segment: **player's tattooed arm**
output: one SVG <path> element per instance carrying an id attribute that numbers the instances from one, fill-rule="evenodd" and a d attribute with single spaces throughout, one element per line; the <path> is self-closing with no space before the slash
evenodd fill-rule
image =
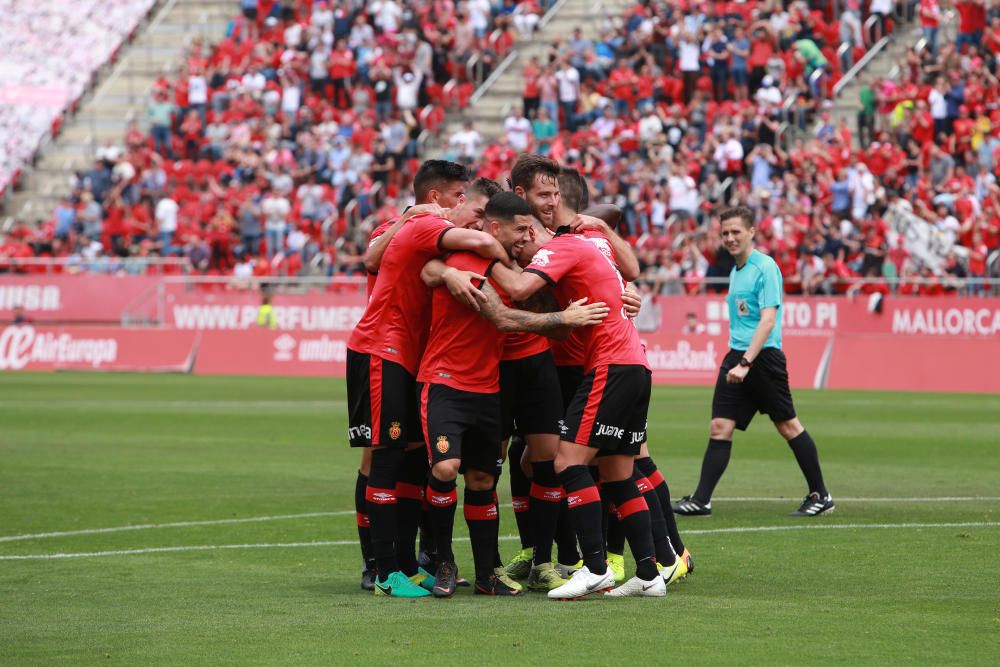
<path id="1" fill-rule="evenodd" d="M 409 207 L 389 229 L 377 238 L 371 241 L 364 255 L 364 263 L 367 271 L 374 274 L 378 272 L 383 255 L 391 240 L 407 221 L 414 216 L 423 213 L 429 213 L 443 218 L 446 211 L 436 204 L 424 204 Z"/>
<path id="2" fill-rule="evenodd" d="M 552 337 L 566 337 L 572 328 L 595 325 L 605 318 L 610 310 L 603 302 L 586 304 L 586 298 L 572 302 L 565 310 L 546 313 L 537 313 L 510 308 L 505 305 L 496 290 L 487 282 L 482 289 L 486 299 L 480 308 L 480 314 L 492 322 L 502 331 L 521 331 L 539 333 Z"/>

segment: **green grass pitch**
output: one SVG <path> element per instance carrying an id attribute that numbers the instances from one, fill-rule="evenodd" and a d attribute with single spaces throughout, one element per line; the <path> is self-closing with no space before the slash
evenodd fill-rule
<path id="1" fill-rule="evenodd" d="M 554 603 L 535 593 L 523 599 L 484 599 L 463 588 L 452 600 L 401 601 L 375 598 L 361 591 L 352 498 L 357 454 L 345 445 L 345 387 L 342 380 L 67 374 L 1 374 L 0 379 L 0 664 L 338 664 L 393 665 L 816 664 L 998 664 L 1000 648 L 1000 396 L 798 391 L 797 410 L 818 444 L 829 487 L 839 503 L 833 516 L 803 521 L 786 517 L 806 492 L 791 453 L 763 417 L 737 439 L 730 468 L 719 486 L 712 518 L 679 518 L 698 570 L 661 599 Z M 657 388 L 650 414 L 651 449 L 676 498 L 694 489 L 707 436 L 710 389 Z M 455 544 L 461 569 L 472 571 L 467 541 Z M 510 507 L 502 511 L 501 535 L 515 533 Z M 506 558 L 517 548 L 509 537 L 500 544 Z M 509 503 L 506 479 L 501 482 L 503 502 Z M 455 529 L 466 534 L 460 513 Z"/>

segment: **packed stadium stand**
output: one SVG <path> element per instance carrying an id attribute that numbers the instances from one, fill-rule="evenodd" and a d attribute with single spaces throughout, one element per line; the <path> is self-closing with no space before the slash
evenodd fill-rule
<path id="1" fill-rule="evenodd" d="M 122 271 L 128 258 L 164 257 L 155 270 L 238 276 L 357 274 L 366 231 L 407 203 L 409 178 L 423 158 L 444 156 L 465 163 L 481 175 L 503 179 L 517 152 L 538 151 L 580 169 L 592 183 L 595 197 L 618 205 L 624 213 L 623 231 L 638 249 L 646 289 L 657 295 L 719 289 L 732 261 L 718 246 L 716 211 L 736 201 L 759 213 L 758 246 L 776 257 L 791 293 L 898 291 L 919 294 L 982 293 L 1000 242 L 1000 112 L 997 62 L 1000 49 L 1000 4 L 992 0 L 785 1 L 526 2 L 306 1 L 245 0 L 226 4 L 230 19 L 217 34 L 190 40 L 175 67 L 154 77 L 139 113 L 117 137 L 97 147 L 94 162 L 77 170 L 46 215 L 28 218 L 11 209 L 0 251 L 0 270 L 50 271 L 50 263 L 11 262 L 10 258 L 72 258 L 72 270 Z M 90 72 L 109 59 L 152 3 L 118 0 L 102 20 L 115 15 L 116 38 L 102 40 L 83 63 L 69 47 L 64 59 L 22 63 L 21 86 L 63 86 L 68 104 L 81 95 Z M 6 176 L 11 180 L 66 108 L 31 115 L 3 106 Z M 90 34 L 75 19 L 109 3 L 48 3 L 52 29 Z"/>

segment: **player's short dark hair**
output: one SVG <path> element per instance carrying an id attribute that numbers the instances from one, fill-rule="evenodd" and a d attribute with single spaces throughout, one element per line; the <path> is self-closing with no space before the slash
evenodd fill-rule
<path id="1" fill-rule="evenodd" d="M 483 196 L 489 199 L 501 191 L 501 186 L 491 179 L 480 177 L 470 184 L 466 191 L 467 195 L 475 193 Z"/>
<path id="2" fill-rule="evenodd" d="M 720 216 L 720 223 L 733 218 L 739 218 L 747 229 L 753 228 L 755 224 L 755 214 L 750 208 L 742 206 L 737 206 L 724 211 Z"/>
<path id="3" fill-rule="evenodd" d="M 467 182 L 470 176 L 467 168 L 461 164 L 444 160 L 427 160 L 421 166 L 414 177 L 413 186 L 416 201 L 422 204 L 432 189 L 440 189 L 453 182 Z"/>
<path id="4" fill-rule="evenodd" d="M 534 182 L 536 175 L 540 174 L 558 183 L 560 168 L 558 164 L 553 160 L 544 156 L 535 154 L 521 154 L 511 169 L 510 180 L 512 190 L 519 186 L 525 190 L 529 190 Z"/>
<path id="5" fill-rule="evenodd" d="M 562 201 L 572 211 L 579 213 L 589 206 L 589 189 L 585 180 L 577 169 L 569 167 L 561 167 L 558 178 L 558 182 Z"/>
<path id="6" fill-rule="evenodd" d="M 491 197 L 485 207 L 484 212 L 486 219 L 509 221 L 513 221 L 515 216 L 522 215 L 532 216 L 533 214 L 531 207 L 525 200 L 511 192 L 501 191 Z"/>

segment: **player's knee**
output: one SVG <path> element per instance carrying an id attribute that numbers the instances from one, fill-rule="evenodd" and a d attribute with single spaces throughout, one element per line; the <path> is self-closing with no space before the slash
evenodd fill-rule
<path id="1" fill-rule="evenodd" d="M 791 418 L 793 419 L 777 422 L 775 422 L 775 426 L 781 436 L 786 440 L 790 440 L 796 437 L 802 433 L 805 429 L 797 418 Z"/>
<path id="2" fill-rule="evenodd" d="M 735 423 L 730 419 L 713 418 L 710 423 L 710 438 L 717 440 L 732 440 L 735 429 Z"/>
<path id="3" fill-rule="evenodd" d="M 460 466 L 460 459 L 449 459 L 435 464 L 432 469 L 432 474 L 437 480 L 447 482 L 457 479 Z"/>
<path id="4" fill-rule="evenodd" d="M 469 469 L 465 474 L 465 480 L 466 488 L 476 491 L 491 490 L 493 487 L 495 477 L 491 474 L 483 471 Z"/>

